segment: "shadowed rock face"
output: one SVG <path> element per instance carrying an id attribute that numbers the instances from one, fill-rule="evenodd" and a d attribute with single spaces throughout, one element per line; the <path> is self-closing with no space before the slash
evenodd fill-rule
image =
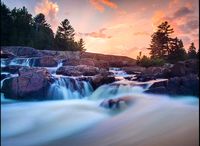
<path id="1" fill-rule="evenodd" d="M 190 74 L 190 75 L 183 76 L 181 77 L 177 77 L 171 78 L 167 81 L 158 82 L 153 84 L 146 92 L 147 93 L 167 94 L 174 95 L 188 95 L 199 96 L 199 78 L 198 76 L 194 74 Z"/>
<path id="2" fill-rule="evenodd" d="M 19 76 L 17 77 L 9 78 L 5 80 L 3 84 L 2 91 L 4 94 L 6 98 L 18 99 L 22 99 L 27 100 L 33 99 L 38 100 L 36 99 L 44 100 L 47 96 L 47 91 L 50 84 L 53 81 L 51 76 L 45 68 L 36 68 L 22 67 L 19 71 Z"/>

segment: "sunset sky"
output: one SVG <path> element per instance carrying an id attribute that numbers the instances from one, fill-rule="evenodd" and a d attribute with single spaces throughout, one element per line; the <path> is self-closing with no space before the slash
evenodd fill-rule
<path id="1" fill-rule="evenodd" d="M 81 37 L 85 40 L 85 46 L 88 52 L 94 52 L 108 54 L 123 55 L 135 58 L 138 54 L 140 50 L 144 54 L 148 54 L 147 47 L 149 47 L 151 36 L 157 25 L 166 20 L 171 24 L 175 31 L 174 35 L 183 40 L 186 50 L 191 42 L 195 42 L 195 45 L 198 49 L 199 39 L 199 13 L 198 0 L 1 0 L 10 8 L 19 7 L 25 6 L 28 10 L 34 16 L 40 12 L 45 14 L 47 20 L 51 25 L 52 29 L 56 32 L 57 27 L 62 20 L 66 18 L 70 21 L 76 32 L 76 37 L 77 39 Z"/>

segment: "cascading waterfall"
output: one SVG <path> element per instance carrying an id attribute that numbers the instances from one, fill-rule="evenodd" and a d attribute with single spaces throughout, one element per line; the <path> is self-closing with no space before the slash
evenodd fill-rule
<path id="1" fill-rule="evenodd" d="M 101 86 L 94 91 L 89 81 L 84 80 L 80 77 L 71 77 L 56 75 L 55 73 L 58 68 L 62 66 L 62 61 L 59 62 L 57 67 L 48 67 L 49 72 L 53 75 L 55 82 L 50 87 L 48 93 L 49 99 L 60 99 L 60 100 L 37 102 L 36 101 L 30 102 L 23 102 L 8 100 L 4 98 L 3 94 L 1 94 L 2 117 L 1 121 L 2 123 L 2 133 L 1 138 L 3 146 L 42 146 L 46 144 L 49 146 L 52 140 L 59 141 L 63 137 L 65 141 L 68 137 L 75 135 L 79 132 L 84 130 L 88 127 L 102 121 L 102 122 L 107 121 L 112 124 L 103 124 L 104 125 L 110 125 L 109 127 L 100 129 L 100 132 L 104 131 L 109 132 L 113 130 L 112 125 L 120 128 L 113 128 L 115 129 L 119 129 L 125 125 L 129 125 L 132 127 L 131 123 L 137 122 L 137 118 L 141 118 L 144 122 L 147 116 L 156 115 L 153 120 L 158 119 L 164 115 L 169 116 L 163 121 L 166 121 L 170 119 L 168 112 L 164 113 L 162 107 L 168 105 L 173 105 L 169 112 L 180 110 L 176 116 L 179 116 L 183 108 L 187 111 L 193 110 L 190 115 L 196 112 L 200 101 L 194 97 L 184 97 L 176 100 L 172 99 L 168 96 L 154 95 L 149 95 L 142 93 L 146 90 L 155 82 L 163 81 L 161 80 L 155 80 L 147 82 L 126 81 L 125 77 L 130 76 L 125 72 L 117 68 L 110 69 L 114 74 L 116 78 L 120 78 L 120 80 L 113 83 Z M 136 101 L 118 116 L 113 117 L 111 113 L 111 109 L 107 109 L 100 106 L 100 104 L 105 99 L 110 99 L 123 97 L 130 96 Z M 33 62 L 29 59 L 17 59 L 10 61 L 6 60 L 0 65 L 19 65 L 32 66 Z M 142 136 L 147 133 L 144 128 L 142 132 L 138 133 L 134 129 L 135 135 L 140 134 Z M 106 141 L 111 143 L 118 139 L 113 138 Z M 1 87 L 4 81 L 9 78 L 1 79 Z M 115 133 L 119 133 L 119 139 L 125 135 L 120 135 L 120 131 Z M 69 138 L 66 142 L 61 145 L 68 145 Z M 158 126 L 153 123 L 151 127 Z M 103 142 L 98 144 L 102 145 L 107 143 Z M 182 118 L 179 122 L 186 120 Z M 10 77 L 17 76 L 11 74 Z M 90 137 L 97 134 L 88 135 Z M 81 145 L 83 144 L 71 144 L 73 145 Z M 158 130 L 156 134 L 160 135 Z M 130 121 L 129 117 L 133 117 Z M 130 130 L 125 132 L 130 133 Z M 77 142 L 82 141 L 78 139 Z M 89 131 L 85 130 L 84 133 Z M 113 136 L 113 133 L 109 134 Z M 114 119 L 118 118 L 117 121 Z"/>
<path id="2" fill-rule="evenodd" d="M 60 99 L 81 99 L 85 97 L 87 97 L 92 94 L 93 90 L 92 86 L 91 85 L 88 81 L 82 81 L 74 78 L 61 76 L 62 77 L 55 78 L 55 81 L 51 86 L 49 90 L 48 95 L 49 98 Z"/>
<path id="3" fill-rule="evenodd" d="M 8 65 L 12 66 L 14 65 L 25 66 L 30 66 L 28 67 L 34 66 L 34 60 L 36 59 L 32 58 L 16 58 L 12 59 L 1 59 L 1 67 L 10 66 Z"/>

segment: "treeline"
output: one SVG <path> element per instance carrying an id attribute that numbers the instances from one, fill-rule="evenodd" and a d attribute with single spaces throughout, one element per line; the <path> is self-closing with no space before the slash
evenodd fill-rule
<path id="1" fill-rule="evenodd" d="M 11 10 L 4 4 L 1 1 L 1 46 L 28 46 L 33 47 L 37 49 L 44 50 L 70 51 L 85 51 L 84 47 L 84 43 L 83 39 L 78 40 L 80 41 L 75 41 L 74 34 L 75 36 L 75 31 L 74 29 L 70 24 L 69 20 L 66 19 L 61 22 L 57 29 L 57 31 L 55 35 L 52 30 L 50 24 L 46 23 L 45 15 L 41 13 L 37 15 L 34 17 L 29 13 L 25 7 L 19 9 L 15 8 Z"/>
<path id="2" fill-rule="evenodd" d="M 150 47 L 146 49 L 150 50 L 150 57 L 148 57 L 144 55 L 142 55 L 142 52 L 139 52 L 139 54 L 137 57 L 137 62 L 139 65 L 147 67 L 152 66 L 160 66 L 164 64 L 165 63 L 174 63 L 178 61 L 182 61 L 188 59 L 200 58 L 199 57 L 199 50 L 198 48 L 198 53 L 192 41 L 187 53 L 184 47 L 183 42 L 182 40 L 176 37 L 174 38 L 170 35 L 174 33 L 173 27 L 172 29 L 170 25 L 169 25 L 167 21 L 165 21 L 159 25 L 157 31 L 153 33 L 151 37 L 152 37 Z"/>

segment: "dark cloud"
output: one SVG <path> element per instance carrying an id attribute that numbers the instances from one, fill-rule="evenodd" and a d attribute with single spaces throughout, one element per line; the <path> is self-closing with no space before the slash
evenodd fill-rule
<path id="1" fill-rule="evenodd" d="M 179 29 L 180 28 L 182 32 L 187 33 L 193 32 L 197 30 L 196 29 L 200 28 L 199 27 L 199 20 L 195 20 L 197 19 L 193 20 L 188 20 L 185 24 L 181 25 L 179 25 Z"/>
<path id="2" fill-rule="evenodd" d="M 189 21 L 186 23 L 187 27 L 191 29 L 192 30 L 200 28 L 199 27 L 199 20 L 192 20 L 190 21 Z"/>
<path id="3" fill-rule="evenodd" d="M 193 13 L 193 11 L 186 7 L 181 7 L 181 8 L 177 10 L 174 14 L 174 18 L 177 18 L 182 17 L 189 14 Z"/>
<path id="4" fill-rule="evenodd" d="M 110 36 L 104 33 L 104 31 L 108 30 L 105 28 L 100 29 L 98 32 L 82 33 L 78 33 L 81 35 L 88 36 L 96 38 L 110 38 L 113 36 Z"/>

